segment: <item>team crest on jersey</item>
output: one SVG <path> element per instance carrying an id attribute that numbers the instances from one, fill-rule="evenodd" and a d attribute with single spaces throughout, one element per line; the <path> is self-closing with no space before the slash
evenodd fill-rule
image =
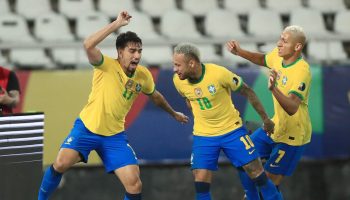
<path id="1" fill-rule="evenodd" d="M 71 143 L 74 139 L 74 137 L 71 137 L 67 138 L 67 139 L 64 144 L 69 145 L 71 145 Z"/>
<path id="2" fill-rule="evenodd" d="M 136 92 L 140 92 L 142 87 L 141 88 L 141 84 L 137 83 L 135 88 Z"/>
<path id="3" fill-rule="evenodd" d="M 279 80 L 282 74 L 283 73 L 279 70 L 277 73 L 276 81 L 277 80 Z"/>
<path id="4" fill-rule="evenodd" d="M 306 89 L 306 84 L 303 82 L 301 82 L 298 88 L 298 90 L 303 91 Z"/>
<path id="5" fill-rule="evenodd" d="M 130 89 L 132 88 L 134 81 L 130 79 L 126 82 L 125 87 L 125 88 Z"/>
<path id="6" fill-rule="evenodd" d="M 233 81 L 237 87 L 237 84 L 238 86 L 239 81 L 237 77 L 233 77 Z"/>
<path id="7" fill-rule="evenodd" d="M 282 85 L 286 85 L 288 79 L 287 76 L 283 76 L 282 83 Z"/>
<path id="8" fill-rule="evenodd" d="M 216 93 L 216 89 L 214 85 L 212 84 L 208 86 L 208 90 L 212 96 L 213 95 Z"/>
<path id="9" fill-rule="evenodd" d="M 202 97 L 203 92 L 202 92 L 201 88 L 196 88 L 195 87 L 194 92 L 197 97 Z"/>

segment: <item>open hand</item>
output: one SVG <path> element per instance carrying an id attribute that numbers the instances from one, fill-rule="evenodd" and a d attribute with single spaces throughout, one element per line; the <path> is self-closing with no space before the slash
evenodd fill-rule
<path id="1" fill-rule="evenodd" d="M 180 112 L 175 112 L 175 115 L 174 116 L 176 120 L 184 124 L 185 123 L 187 123 L 189 119 L 188 116 L 187 116 Z"/>

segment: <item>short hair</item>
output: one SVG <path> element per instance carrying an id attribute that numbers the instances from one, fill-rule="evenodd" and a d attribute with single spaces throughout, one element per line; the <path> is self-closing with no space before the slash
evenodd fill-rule
<path id="1" fill-rule="evenodd" d="M 125 32 L 127 33 L 123 33 L 119 34 L 116 40 L 116 49 L 123 48 L 121 49 L 125 48 L 128 42 L 140 43 L 142 46 L 142 41 L 138 36 L 136 33 L 129 31 Z"/>
<path id="2" fill-rule="evenodd" d="M 200 53 L 198 48 L 192 44 L 188 43 L 181 43 L 174 47 L 174 53 L 179 54 L 184 54 L 184 55 L 187 60 L 192 59 L 190 58 L 197 60 L 195 61 L 200 62 Z"/>
<path id="3" fill-rule="evenodd" d="M 284 32 L 288 32 L 292 34 L 292 37 L 296 38 L 298 41 L 302 43 L 303 46 L 306 42 L 306 38 L 305 33 L 302 27 L 301 27 L 297 25 L 290 25 L 292 26 L 287 26 L 284 30 Z"/>

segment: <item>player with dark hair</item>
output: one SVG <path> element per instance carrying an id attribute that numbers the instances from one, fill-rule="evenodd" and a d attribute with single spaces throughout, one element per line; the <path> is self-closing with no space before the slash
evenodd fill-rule
<path id="1" fill-rule="evenodd" d="M 89 61 L 94 67 L 94 73 L 92 83 L 92 89 L 87 103 L 81 112 L 79 117 L 75 122 L 74 126 L 70 133 L 64 141 L 59 152 L 55 162 L 45 172 L 39 192 L 38 200 L 45 200 L 49 198 L 60 182 L 63 173 L 67 171 L 71 166 L 80 161 L 87 162 L 89 153 L 94 150 L 98 153 L 108 173 L 114 173 L 120 180 L 126 191 L 124 200 L 140 200 L 142 185 L 140 178 L 140 173 L 135 153 L 129 144 L 124 129 L 125 118 L 137 96 L 141 93 L 147 94 L 155 104 L 163 109 L 180 122 L 185 123 L 188 121 L 188 117 L 181 113 L 174 111 L 161 94 L 155 89 L 155 85 L 150 71 L 146 68 L 139 65 L 142 51 L 142 41 L 134 32 L 128 32 L 120 34 L 116 41 L 116 49 L 119 57 L 115 59 L 102 54 L 96 46 L 110 34 L 130 22 L 131 17 L 125 10 L 118 15 L 117 19 L 89 37 L 84 41 L 84 45 Z"/>

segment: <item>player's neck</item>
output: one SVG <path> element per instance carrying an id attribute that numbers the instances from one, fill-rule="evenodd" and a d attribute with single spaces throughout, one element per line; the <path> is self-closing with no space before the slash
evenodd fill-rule
<path id="1" fill-rule="evenodd" d="M 284 66 L 286 66 L 290 65 L 294 63 L 301 58 L 301 53 L 299 52 L 298 52 L 294 53 L 294 54 L 283 57 L 283 61 L 282 61 Z"/>
<path id="2" fill-rule="evenodd" d="M 193 81 L 198 81 L 202 78 L 203 72 L 203 68 L 201 64 L 202 63 L 198 63 L 195 67 L 194 71 L 192 72 L 194 72 L 192 76 L 190 76 L 190 80 Z"/>

